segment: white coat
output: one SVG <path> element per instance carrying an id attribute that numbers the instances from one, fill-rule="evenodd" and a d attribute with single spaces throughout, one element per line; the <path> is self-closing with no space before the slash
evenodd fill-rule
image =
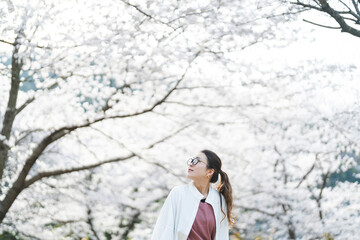
<path id="1" fill-rule="evenodd" d="M 197 213 L 200 201 L 204 197 L 191 182 L 190 184 L 174 187 L 169 194 L 161 210 L 154 229 L 151 240 L 186 240 L 190 232 Z M 216 231 L 215 240 L 229 240 L 229 227 L 227 217 L 224 218 L 224 215 L 221 210 L 220 205 L 220 198 L 219 193 L 215 188 L 210 187 L 206 202 L 210 204 L 214 211 L 216 226 Z M 222 203 L 225 214 L 226 212 L 226 203 L 222 195 Z"/>

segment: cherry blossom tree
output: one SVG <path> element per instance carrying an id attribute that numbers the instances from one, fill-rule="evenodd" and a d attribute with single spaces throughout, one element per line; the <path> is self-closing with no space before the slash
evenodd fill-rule
<path id="1" fill-rule="evenodd" d="M 253 238 L 257 236 L 271 236 L 277 239 L 347 239 L 358 234 L 359 215 L 358 196 L 354 192 L 359 186 L 358 174 L 355 182 L 331 182 L 334 176 L 359 166 L 359 136 L 358 132 L 359 98 L 359 92 L 356 86 L 359 71 L 352 56 L 358 54 L 346 50 L 353 47 L 356 40 L 345 35 L 341 37 L 336 33 L 326 29 L 320 30 L 312 27 L 310 32 L 303 32 L 305 37 L 310 36 L 317 40 L 309 45 L 303 39 L 291 44 L 286 50 L 273 48 L 261 52 L 271 57 L 266 58 L 254 57 L 249 64 L 256 63 L 258 67 L 253 77 L 249 72 L 248 77 L 258 79 L 258 87 L 253 89 L 248 95 L 241 94 L 241 98 L 256 98 L 256 104 L 247 112 L 251 119 L 252 133 L 239 143 L 246 145 L 238 149 L 243 162 L 240 176 L 236 176 L 238 184 L 236 188 L 238 195 L 237 202 L 239 223 L 236 227 L 241 236 Z M 335 42 L 345 43 L 332 52 L 326 50 Z M 328 45 L 323 42 L 328 39 Z M 333 43 L 330 39 L 336 39 Z"/>
<path id="2" fill-rule="evenodd" d="M 180 169 L 170 169 L 168 158 L 155 157 L 164 147 L 173 153 L 188 153 L 189 148 L 178 142 L 172 150 L 168 146 L 173 138 L 187 136 L 201 120 L 201 114 L 210 114 L 216 117 L 223 111 L 232 111 L 231 99 L 223 96 L 235 66 L 228 55 L 272 37 L 271 26 L 278 15 L 271 5 L 254 5 L 249 2 L 227 1 L 222 2 L 204 1 L 200 3 L 189 1 L 185 2 L 127 1 L 65 1 L 61 3 L 37 0 L 1 2 L 1 17 L 7 23 L 1 26 L 1 101 L 0 175 L 1 183 L 0 219 L 3 231 L 14 231 L 26 237 L 43 239 L 59 236 L 81 237 L 88 235 L 98 239 L 114 236 L 126 238 L 139 222 L 142 211 L 163 198 L 165 193 L 174 181 L 185 182 Z M 162 180 L 150 178 L 155 172 L 168 176 Z M 244 13 L 256 9 L 260 10 L 249 15 Z M 219 120 L 214 118 L 212 124 L 217 124 Z M 196 101 L 189 105 L 186 100 Z M 260 16 L 262 20 L 254 21 Z M 117 161 L 122 164 L 114 166 Z"/>
<path id="3" fill-rule="evenodd" d="M 173 186 L 185 183 L 186 158 L 204 148 L 214 149 L 220 156 L 233 184 L 237 222 L 231 232 L 235 238 L 250 239 L 260 236 L 272 236 L 276 239 L 318 239 L 323 237 L 345 239 L 358 235 L 359 183 L 341 182 L 329 183 L 332 176 L 356 166 L 359 154 L 359 109 L 357 84 L 359 70 L 353 63 L 331 56 L 332 61 L 320 59 L 326 55 L 313 55 L 312 50 L 301 47 L 309 40 L 309 32 L 298 30 L 297 13 L 304 11 L 294 6 L 272 1 L 253 2 L 249 1 L 111 1 L 30 1 L 2 1 L 0 10 L 4 24 L 0 26 L 1 56 L 0 106 L 1 126 L 0 153 L 1 191 L 0 206 L 1 230 L 29 239 L 75 238 L 108 239 L 148 239 L 164 199 Z M 290 48 L 302 49 L 288 58 Z"/>

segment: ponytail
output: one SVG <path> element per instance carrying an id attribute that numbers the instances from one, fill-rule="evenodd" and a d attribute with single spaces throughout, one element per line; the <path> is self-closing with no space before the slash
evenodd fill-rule
<path id="1" fill-rule="evenodd" d="M 220 197 L 220 204 L 221 210 L 224 215 L 224 217 L 222 221 L 227 217 L 230 226 L 231 226 L 235 223 L 235 219 L 232 215 L 233 200 L 232 193 L 232 188 L 227 174 L 221 170 L 222 163 L 220 158 L 219 158 L 217 154 L 209 150 L 202 150 L 201 152 L 205 154 L 207 158 L 208 162 L 208 164 L 207 168 L 212 169 L 214 169 L 214 172 L 210 180 L 210 183 L 214 183 L 218 181 L 219 176 L 220 174 L 220 181 L 217 187 Z M 222 196 L 224 197 L 226 205 L 226 214 L 223 208 L 223 205 Z"/>
<path id="2" fill-rule="evenodd" d="M 224 215 L 223 221 L 226 216 L 227 216 L 228 221 L 230 226 L 231 226 L 235 223 L 235 219 L 232 215 L 231 211 L 232 211 L 233 200 L 232 195 L 232 189 L 228 176 L 224 171 L 220 170 L 219 172 L 221 179 L 221 180 L 218 186 L 217 185 L 217 189 L 219 192 L 220 198 L 220 202 L 221 210 Z M 223 195 L 226 203 L 226 210 L 227 212 L 225 213 L 222 206 L 222 199 L 221 194 Z"/>

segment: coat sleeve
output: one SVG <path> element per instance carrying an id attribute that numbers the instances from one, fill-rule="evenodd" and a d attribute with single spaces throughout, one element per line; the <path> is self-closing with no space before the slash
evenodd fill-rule
<path id="1" fill-rule="evenodd" d="M 176 205 L 174 189 L 169 193 L 169 194 L 164 203 L 157 220 L 152 234 L 151 240 L 170 240 L 175 239 L 175 229 L 176 209 Z"/>

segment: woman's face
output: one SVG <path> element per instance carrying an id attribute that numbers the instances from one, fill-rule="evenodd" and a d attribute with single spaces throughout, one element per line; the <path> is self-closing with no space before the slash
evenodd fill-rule
<path id="1" fill-rule="evenodd" d="M 211 176 L 214 170 L 212 169 L 207 169 L 208 160 L 207 159 L 205 154 L 201 152 L 193 158 L 199 158 L 200 161 L 197 162 L 197 164 L 190 164 L 188 167 L 188 172 L 187 176 L 189 179 L 196 180 L 209 180 L 210 182 Z"/>

